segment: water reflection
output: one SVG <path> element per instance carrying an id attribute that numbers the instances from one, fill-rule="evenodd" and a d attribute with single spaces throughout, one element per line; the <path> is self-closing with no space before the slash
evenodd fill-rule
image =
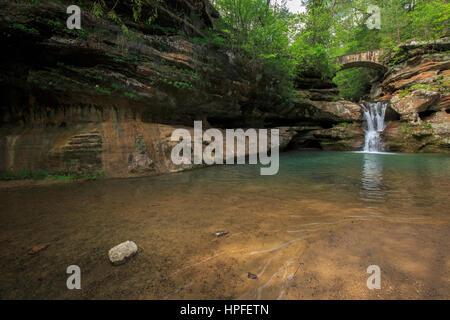
<path id="1" fill-rule="evenodd" d="M 360 199 L 364 201 L 373 202 L 385 202 L 385 188 L 383 182 L 383 167 L 381 161 L 383 159 L 375 154 L 364 154 L 363 162 L 363 166 L 361 180 Z"/>

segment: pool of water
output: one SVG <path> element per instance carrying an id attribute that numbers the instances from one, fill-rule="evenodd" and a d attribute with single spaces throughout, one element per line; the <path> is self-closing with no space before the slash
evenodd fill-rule
<path id="1" fill-rule="evenodd" d="M 0 190 L 1 260 L 0 298 L 278 298 L 286 294 L 286 281 L 295 275 L 298 257 L 307 249 L 307 242 L 352 223 L 416 223 L 449 226 L 450 157 L 445 155 L 374 154 L 343 152 L 289 152 L 281 155 L 279 173 L 274 176 L 260 176 L 258 166 L 242 165 L 226 165 L 155 177 L 128 179 L 108 179 L 100 181 Z M 107 250 L 126 240 L 134 240 L 139 246 L 139 255 L 124 265 L 115 268 L 107 262 Z M 66 267 L 73 264 L 79 265 L 83 274 L 83 290 L 76 292 L 65 289 Z M 49 244 L 48 248 L 35 255 L 27 255 L 29 248 L 42 243 Z M 225 230 L 229 233 L 223 237 L 213 236 L 217 230 Z M 258 280 L 253 282 L 247 278 L 248 271 L 258 276 Z"/>

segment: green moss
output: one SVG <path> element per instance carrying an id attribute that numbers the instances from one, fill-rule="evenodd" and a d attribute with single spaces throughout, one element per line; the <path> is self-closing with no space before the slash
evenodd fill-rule
<path id="1" fill-rule="evenodd" d="M 404 89 L 406 90 L 401 90 L 398 95 L 400 98 L 404 98 L 406 96 L 410 93 L 409 89 Z"/>
<path id="2" fill-rule="evenodd" d="M 96 86 L 95 88 L 97 92 L 108 95 L 111 95 L 111 91 L 105 88 L 99 87 L 101 86 Z"/>
<path id="3" fill-rule="evenodd" d="M 79 72 L 79 69 L 75 67 L 71 66 L 66 66 L 66 68 L 74 72 Z"/>
<path id="4" fill-rule="evenodd" d="M 349 128 L 354 127 L 358 125 L 357 123 L 349 122 L 344 122 L 340 123 L 332 125 L 334 127 L 338 127 Z"/>
<path id="5" fill-rule="evenodd" d="M 189 83 L 180 81 L 175 81 L 173 85 L 177 88 L 191 89 L 192 87 L 193 86 Z"/>
<path id="6" fill-rule="evenodd" d="M 67 182 L 75 180 L 95 180 L 106 176 L 103 171 L 97 171 L 94 173 L 83 173 L 79 174 L 71 173 L 53 173 L 48 170 L 43 170 L 41 169 L 34 172 L 30 170 L 22 170 L 16 175 L 10 172 L 4 172 L 0 174 L 0 180 L 13 180 L 15 179 L 28 180 L 32 179 L 37 180 L 42 180 L 46 179 L 62 181 Z"/>
<path id="7" fill-rule="evenodd" d="M 124 91 L 124 96 L 131 99 L 137 99 L 137 95 L 135 93 L 125 92 Z"/>
<path id="8" fill-rule="evenodd" d="M 412 130 L 411 125 L 410 125 L 407 123 L 403 123 L 400 128 L 401 134 L 402 132 L 403 137 L 406 137 L 411 136 L 411 132 Z"/>
<path id="9" fill-rule="evenodd" d="M 111 87 L 116 90 L 121 90 L 125 88 L 124 86 L 119 84 L 113 83 L 112 82 Z"/>
<path id="10" fill-rule="evenodd" d="M 0 180 L 10 180 L 14 179 L 14 174 L 10 172 L 2 172 L 0 175 Z"/>
<path id="11" fill-rule="evenodd" d="M 40 180 L 44 179 L 50 175 L 50 171 L 46 170 L 39 170 L 32 176 L 36 179 Z"/>
<path id="12" fill-rule="evenodd" d="M 410 90 L 421 90 L 436 91 L 438 88 L 430 86 L 431 85 L 425 84 L 415 84 L 410 87 Z"/>
<path id="13" fill-rule="evenodd" d="M 147 151 L 147 147 L 146 143 L 142 137 L 136 137 L 135 144 L 135 152 L 139 154 L 145 154 Z"/>
<path id="14" fill-rule="evenodd" d="M 86 40 L 88 35 L 87 31 L 84 29 L 78 29 L 76 30 L 77 36 L 77 38 L 80 40 Z"/>
<path id="15" fill-rule="evenodd" d="M 103 80 L 103 77 L 101 75 L 89 74 L 90 73 L 86 74 L 86 77 L 91 78 L 97 80 Z"/>
<path id="16" fill-rule="evenodd" d="M 60 21 L 56 20 L 52 20 L 44 17 L 37 17 L 36 20 L 40 22 L 42 22 L 50 26 L 54 29 L 59 29 L 63 27 L 63 25 Z"/>
<path id="17" fill-rule="evenodd" d="M 38 30 L 34 28 L 30 28 L 22 24 L 18 23 L 13 23 L 12 26 L 13 29 L 19 30 L 36 36 L 40 34 Z"/>
<path id="18" fill-rule="evenodd" d="M 126 63 L 127 62 L 124 58 L 120 58 L 117 57 L 113 58 L 114 62 L 122 63 Z"/>
<path id="19" fill-rule="evenodd" d="M 404 98 L 406 96 L 410 93 L 416 90 L 438 91 L 439 91 L 442 86 L 437 87 L 426 84 L 416 84 L 411 86 L 410 86 L 400 91 L 398 95 L 400 98 Z"/>

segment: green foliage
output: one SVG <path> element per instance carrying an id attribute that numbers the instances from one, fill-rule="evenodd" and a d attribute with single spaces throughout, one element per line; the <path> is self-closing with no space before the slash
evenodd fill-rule
<path id="1" fill-rule="evenodd" d="M 34 178 L 38 180 L 41 180 L 46 178 L 50 175 L 50 171 L 48 170 L 39 170 L 34 174 Z"/>
<path id="2" fill-rule="evenodd" d="M 18 23 L 13 23 L 12 26 L 13 29 L 16 29 L 33 35 L 38 36 L 40 33 L 37 29 L 28 27 L 22 24 Z"/>
<path id="3" fill-rule="evenodd" d="M 91 10 L 93 14 L 97 17 L 102 17 L 104 14 L 104 9 L 106 6 L 105 2 L 102 0 L 100 1 L 94 1 L 92 5 L 92 9 Z"/>
<path id="4" fill-rule="evenodd" d="M 385 57 L 394 57 L 390 62 L 394 67 L 407 56 L 408 52 L 402 52 L 398 46 L 402 43 L 411 40 L 431 40 L 450 35 L 448 28 L 450 17 L 450 7 L 447 0 L 355 0 L 351 1 L 335 1 L 328 18 L 333 22 L 329 25 L 328 33 L 333 35 L 332 39 L 326 44 L 326 37 L 322 35 L 320 43 L 327 46 L 327 50 L 330 56 L 335 56 L 372 50 L 383 49 Z M 334 80 L 338 85 L 342 96 L 347 99 L 357 100 L 367 92 L 369 79 L 365 71 L 352 71 L 339 72 Z M 380 9 L 381 29 L 369 29 L 366 24 L 370 16 L 367 12 L 368 5 L 377 5 Z M 310 7 L 319 6 L 328 6 L 322 1 L 311 0 L 306 2 Z M 401 95 L 406 95 L 410 91 L 403 91 Z M 314 14 L 307 11 L 308 16 Z"/>
<path id="5" fill-rule="evenodd" d="M 20 171 L 18 176 L 19 176 L 20 179 L 28 179 L 32 177 L 32 172 L 29 170 L 23 170 L 21 171 Z"/>
<path id="6" fill-rule="evenodd" d="M 14 179 L 14 174 L 10 172 L 2 172 L 0 175 L 0 180 L 6 180 L 6 181 Z"/>
<path id="7" fill-rule="evenodd" d="M 425 84 L 417 84 L 410 86 L 400 91 L 398 95 L 401 99 L 402 98 L 406 96 L 413 91 L 418 90 L 437 91 L 445 91 L 442 89 L 444 89 L 442 85 L 437 87 L 432 87 L 431 85 Z"/>
<path id="8" fill-rule="evenodd" d="M 158 15 L 158 6 L 165 1 L 163 0 L 130 0 L 128 1 L 123 1 L 122 6 L 126 6 L 130 14 L 127 14 L 127 18 L 134 20 L 136 22 L 145 22 L 150 24 Z M 95 16 L 100 18 L 105 17 L 110 20 L 121 25 L 123 31 L 127 32 L 127 27 L 123 24 L 124 18 L 115 12 L 120 1 L 113 1 L 113 2 L 102 0 L 96 0 L 92 2 L 91 7 L 91 11 Z M 145 11 L 145 15 L 143 14 Z"/>
<path id="9" fill-rule="evenodd" d="M 97 80 L 103 80 L 103 77 L 101 75 L 91 74 L 87 73 L 89 74 L 86 74 L 86 77 Z"/>
<path id="10" fill-rule="evenodd" d="M 179 81 L 175 81 L 174 83 L 173 81 L 173 85 L 177 88 L 191 89 L 192 87 L 192 85 L 186 82 Z"/>
<path id="11" fill-rule="evenodd" d="M 406 90 L 401 90 L 398 95 L 400 97 L 398 98 L 403 98 L 407 96 L 410 92 L 410 90 L 408 89 L 404 89 Z"/>
<path id="12" fill-rule="evenodd" d="M 125 88 L 124 86 L 119 84 L 113 83 L 112 82 L 111 87 L 116 90 L 121 90 Z"/>
<path id="13" fill-rule="evenodd" d="M 136 137 L 135 142 L 135 152 L 139 154 L 145 154 L 147 151 L 147 145 L 145 141 L 142 137 Z"/>
<path id="14" fill-rule="evenodd" d="M 348 128 L 353 126 L 354 125 L 353 123 L 343 122 L 341 123 L 339 123 L 332 126 L 335 127 L 341 127 Z"/>
<path id="15" fill-rule="evenodd" d="M 370 80 L 371 78 L 370 71 L 362 68 L 355 68 L 341 71 L 337 73 L 333 80 L 338 87 L 340 94 L 344 99 L 358 102 L 362 96 L 364 96 L 370 86 Z"/>
<path id="16" fill-rule="evenodd" d="M 45 23 L 50 26 L 54 29 L 62 28 L 63 26 L 63 25 L 60 21 L 56 20 L 52 20 L 47 18 L 37 17 L 36 20 L 41 22 Z"/>
<path id="17" fill-rule="evenodd" d="M 328 31 L 334 35 L 330 51 L 335 55 L 339 55 L 377 49 L 383 49 L 387 51 L 395 51 L 400 43 L 413 39 L 420 40 L 430 40 L 450 35 L 448 28 L 450 17 L 450 7 L 447 0 L 356 0 L 352 1 L 336 1 L 333 10 L 333 23 Z M 370 16 L 366 11 L 369 4 L 380 7 L 381 29 L 370 29 L 365 25 Z"/>
<path id="18" fill-rule="evenodd" d="M 326 48 L 323 44 L 319 43 L 314 45 L 306 39 L 310 36 L 306 33 L 299 36 L 298 37 L 291 47 L 291 51 L 292 51 L 297 63 L 299 72 L 308 75 L 319 76 L 324 79 L 328 78 L 333 75 L 336 69 L 335 65 L 331 63 L 331 58 L 330 58 Z"/>
<path id="19" fill-rule="evenodd" d="M 425 40 L 432 39 L 436 39 L 448 35 L 449 31 L 448 28 L 450 21 L 450 6 L 447 0 L 423 0 L 421 1 L 417 1 L 417 5 L 415 9 L 411 14 L 411 24 L 409 27 L 416 38 Z"/>
<path id="20" fill-rule="evenodd" d="M 111 95 L 111 91 L 109 89 L 103 88 L 97 85 L 95 88 L 97 92 L 102 93 L 100 94 Z"/>
<path id="21" fill-rule="evenodd" d="M 88 34 L 86 30 L 84 29 L 77 29 L 76 32 L 77 34 L 77 38 L 80 40 L 86 40 L 88 36 Z"/>
<path id="22" fill-rule="evenodd" d="M 411 90 L 422 90 L 420 89 L 431 91 L 436 90 L 438 89 L 431 86 L 432 85 L 424 84 L 415 84 L 410 87 Z"/>
<path id="23" fill-rule="evenodd" d="M 34 172 L 30 170 L 21 170 L 16 176 L 11 172 L 2 172 L 0 175 L 0 180 L 12 180 L 16 179 L 27 180 L 31 179 L 38 180 L 45 180 L 43 179 L 56 180 L 65 182 L 69 182 L 75 180 L 95 180 L 106 176 L 103 171 L 97 171 L 93 173 L 83 173 L 79 174 L 71 173 L 61 173 L 53 172 L 53 173 L 48 170 L 41 169 Z"/>
<path id="24" fill-rule="evenodd" d="M 131 99 L 137 99 L 137 95 L 133 92 L 124 92 L 124 96 Z"/>
<path id="25" fill-rule="evenodd" d="M 218 47 L 230 53 L 240 61 L 245 61 L 243 73 L 262 75 L 261 87 L 268 88 L 266 93 L 287 98 L 293 96 L 293 80 L 299 73 L 305 76 L 328 78 L 335 74 L 337 67 L 334 62 L 336 57 L 345 54 L 380 49 L 394 57 L 390 63 L 395 65 L 402 61 L 408 53 L 400 52 L 399 45 L 407 40 L 429 40 L 449 35 L 450 7 L 447 0 L 354 0 L 350 1 L 310 0 L 301 0 L 306 12 L 299 14 L 291 14 L 281 1 L 255 0 L 212 0 L 213 4 L 220 13 L 220 18 L 214 22 L 214 27 L 197 33 L 206 37 L 190 39 L 198 44 Z M 99 0 L 89 1 L 79 0 L 78 3 L 88 9 L 97 17 L 110 20 L 120 26 L 125 44 L 127 40 L 143 41 L 136 31 L 128 28 L 133 23 L 146 25 L 159 33 L 187 35 L 178 27 L 182 22 L 169 26 L 160 19 L 160 25 L 154 24 L 160 13 L 167 9 L 180 14 L 179 8 L 186 7 L 185 1 L 141 0 L 116 1 L 110 0 Z M 339 72 L 334 79 L 340 89 L 341 97 L 356 101 L 366 94 L 372 74 L 364 68 Z M 156 81 L 152 80 L 152 84 L 158 83 L 172 86 L 179 89 L 191 89 L 194 81 L 202 76 L 193 73 L 192 79 L 183 78 L 176 81 L 166 79 Z M 370 29 L 365 25 L 370 16 L 367 11 L 369 5 L 375 5 L 381 9 L 381 29 Z M 140 57 L 128 57 L 125 53 L 122 57 L 113 56 L 114 62 L 139 64 Z M 22 24 L 13 23 L 12 28 L 35 35 L 40 35 L 38 30 Z M 84 29 L 72 32 L 80 39 L 87 39 L 87 32 Z M 61 22 L 48 20 L 43 22 L 55 29 L 60 29 Z M 189 17 L 178 16 L 188 20 L 197 26 L 195 13 Z M 220 65 L 211 61 L 209 66 L 221 73 Z M 138 98 L 133 92 L 124 92 L 125 96 L 132 99 Z M 99 87 L 95 89 L 104 94 L 110 94 L 110 90 Z M 112 84 L 112 89 L 117 90 L 125 89 Z M 438 90 L 447 90 L 444 84 Z M 212 82 L 202 79 L 205 84 Z"/>
<path id="26" fill-rule="evenodd" d="M 296 31 L 299 20 L 297 15 L 291 14 L 285 7 L 278 5 L 268 6 L 268 1 L 262 0 L 235 1 L 230 0 L 216 0 L 215 4 L 222 17 L 213 33 L 207 33 L 208 39 L 202 40 L 217 46 L 225 47 L 237 56 L 245 56 L 248 61 L 246 67 L 256 73 L 262 71 L 271 75 L 274 80 L 275 86 L 267 86 L 282 96 L 289 96 L 292 89 L 292 81 L 294 77 L 298 60 L 294 57 L 290 46 L 292 38 Z"/>

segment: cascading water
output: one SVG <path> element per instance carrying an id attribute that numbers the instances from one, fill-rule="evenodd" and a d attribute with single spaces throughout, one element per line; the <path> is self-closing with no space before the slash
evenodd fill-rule
<path id="1" fill-rule="evenodd" d="M 367 128 L 365 132 L 365 139 L 364 152 L 383 152 L 383 147 L 382 142 L 380 134 L 385 128 L 384 120 L 387 104 L 382 102 L 372 103 L 366 102 L 361 105 L 364 111 L 364 118 L 367 124 Z"/>

